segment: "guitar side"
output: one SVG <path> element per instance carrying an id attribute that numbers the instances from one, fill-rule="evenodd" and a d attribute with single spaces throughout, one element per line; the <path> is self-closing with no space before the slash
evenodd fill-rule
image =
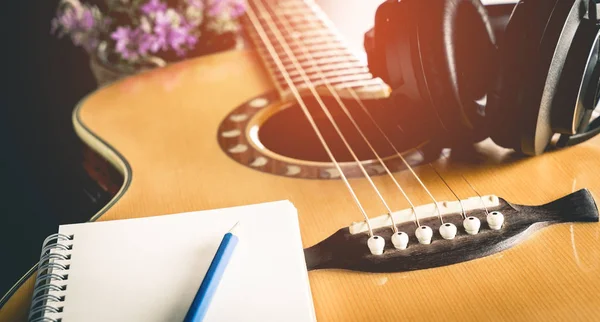
<path id="1" fill-rule="evenodd" d="M 219 123 L 232 109 L 250 99 L 274 89 L 258 58 L 252 51 L 231 51 L 188 61 L 128 78 L 95 92 L 83 101 L 74 114 L 75 129 L 83 141 L 114 164 L 126 176 L 125 184 L 115 199 L 91 220 L 113 220 L 233 206 L 285 199 L 291 200 L 298 209 L 304 247 L 312 246 L 341 228 L 361 219 L 347 191 L 340 180 L 314 180 L 289 178 L 267 174 L 239 165 L 222 152 L 216 139 Z M 600 298 L 596 294 L 600 287 L 600 225 L 596 223 L 558 224 L 535 233 L 521 244 L 493 256 L 444 267 L 404 273 L 364 273 L 335 270 L 311 271 L 309 275 L 318 321 L 404 320 L 574 320 L 594 320 L 600 312 Z M 477 165 L 453 164 L 444 159 L 433 164 L 462 198 L 473 194 L 457 174 L 462 174 L 484 194 L 491 193 L 520 204 L 542 204 L 582 188 L 588 188 L 595 197 L 600 195 L 600 139 L 579 146 L 529 159 L 512 161 L 506 151 L 483 147 L 479 151 L 486 161 Z M 25 320 L 31 296 L 33 280 L 30 276 L 13 294 L 0 311 L 0 322 Z M 376 215 L 385 213 L 365 179 L 350 179 L 369 213 Z M 415 170 L 440 200 L 452 200 L 453 196 L 430 168 L 425 166 Z M 431 202 L 407 172 L 395 174 L 415 203 L 422 204 Z M 405 202 L 384 175 L 373 179 L 396 209 L 406 208 Z"/>

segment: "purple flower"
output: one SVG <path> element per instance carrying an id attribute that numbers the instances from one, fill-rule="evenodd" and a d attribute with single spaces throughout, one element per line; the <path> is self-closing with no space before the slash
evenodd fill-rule
<path id="1" fill-rule="evenodd" d="M 63 3 L 62 9 L 57 16 L 51 23 L 51 33 L 58 33 L 60 37 L 68 34 L 71 38 L 74 44 L 78 46 L 82 46 L 86 51 L 91 52 L 95 50 L 99 43 L 99 37 L 106 27 L 106 19 L 103 18 L 97 7 L 82 4 L 75 0 Z"/>
<path id="2" fill-rule="evenodd" d="M 78 0 L 61 0 L 58 13 L 51 23 L 51 31 L 61 36 L 68 35 L 74 44 L 82 47 L 91 54 L 95 54 L 99 51 L 108 50 L 118 54 L 122 63 L 138 63 L 153 55 L 160 56 L 164 54 L 175 53 L 181 57 L 196 46 L 199 40 L 201 30 L 208 30 L 212 33 L 220 34 L 237 30 L 238 24 L 235 19 L 243 15 L 246 9 L 246 0 L 175 0 L 171 2 L 167 0 L 105 0 L 110 11 L 119 13 L 119 21 L 130 21 L 118 26 L 117 21 L 103 16 L 97 7 L 83 4 Z"/>
<path id="3" fill-rule="evenodd" d="M 151 51 L 155 42 L 153 35 L 149 34 L 138 28 L 133 29 L 128 26 L 124 27 L 118 27 L 116 31 L 111 34 L 111 38 L 116 41 L 115 47 L 115 51 L 120 54 L 123 59 L 129 61 L 135 61 L 147 55 L 149 51 Z"/>
<path id="4" fill-rule="evenodd" d="M 89 9 L 85 7 L 81 14 L 81 21 L 80 19 L 81 27 L 85 30 L 90 31 L 94 29 L 95 24 L 95 20 L 93 15 L 92 10 Z"/>
<path id="5" fill-rule="evenodd" d="M 170 49 L 174 50 L 179 55 L 184 55 L 186 47 L 195 45 L 196 38 L 191 34 L 192 26 L 186 24 L 182 16 L 173 10 L 168 10 L 165 12 L 160 12 L 156 13 L 154 32 L 156 39 L 155 39 L 161 48 L 166 51 Z"/>
<path id="6" fill-rule="evenodd" d="M 159 0 L 149 0 L 147 3 L 141 6 L 141 11 L 145 14 L 150 16 L 157 13 L 166 11 L 167 9 L 167 5 Z"/>
<path id="7" fill-rule="evenodd" d="M 154 54 L 160 52 L 174 51 L 177 55 L 182 56 L 197 43 L 198 34 L 195 32 L 197 25 L 189 22 L 179 13 L 173 9 L 166 9 L 168 10 L 154 12 L 153 15 L 143 16 L 140 20 L 139 26 L 123 26 L 119 27 L 111 34 L 111 38 L 115 41 L 115 51 L 121 55 L 121 59 L 132 62 L 137 61 L 147 56 L 151 53 Z"/>
<path id="8" fill-rule="evenodd" d="M 119 27 L 116 31 L 111 34 L 111 38 L 116 41 L 115 49 L 124 59 L 129 60 L 134 57 L 137 53 L 131 50 L 130 46 L 132 42 L 133 38 L 133 32 L 130 27 Z"/>
<path id="9" fill-rule="evenodd" d="M 208 14 L 213 17 L 215 17 L 223 14 L 226 8 L 226 4 L 227 0 L 211 0 L 207 1 L 209 7 Z"/>

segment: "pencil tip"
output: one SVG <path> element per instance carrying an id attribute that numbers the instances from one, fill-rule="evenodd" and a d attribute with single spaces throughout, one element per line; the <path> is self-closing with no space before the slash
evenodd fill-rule
<path id="1" fill-rule="evenodd" d="M 229 233 L 234 234 L 232 235 L 236 235 L 236 233 L 240 225 L 240 224 L 239 220 L 230 230 Z"/>

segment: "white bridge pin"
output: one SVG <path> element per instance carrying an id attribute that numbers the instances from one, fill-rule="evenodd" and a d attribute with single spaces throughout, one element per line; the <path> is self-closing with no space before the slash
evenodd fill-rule
<path id="1" fill-rule="evenodd" d="M 421 226 L 416 229 L 415 234 L 420 244 L 430 244 L 433 236 L 433 232 L 431 228 L 428 226 Z"/>
<path id="2" fill-rule="evenodd" d="M 466 218 L 463 222 L 463 228 L 464 226 L 466 232 L 470 235 L 474 235 L 478 233 L 481 226 L 481 222 L 478 218 L 471 216 Z"/>
<path id="3" fill-rule="evenodd" d="M 374 235 L 376 236 L 371 236 L 368 240 L 368 247 L 372 254 L 375 255 L 382 255 L 384 251 L 385 245 L 385 239 L 380 236 L 378 236 Z"/>
<path id="4" fill-rule="evenodd" d="M 439 231 L 442 237 L 447 240 L 451 240 L 454 239 L 457 233 L 457 228 L 454 224 L 450 223 L 444 223 L 439 229 Z"/>
<path id="5" fill-rule="evenodd" d="M 487 221 L 490 228 L 494 230 L 499 230 L 501 229 L 504 222 L 504 216 L 501 212 L 495 211 L 491 212 L 487 215 Z"/>
<path id="6" fill-rule="evenodd" d="M 392 235 L 391 240 L 395 248 L 398 249 L 403 250 L 407 248 L 409 241 L 409 235 L 403 232 L 397 232 Z"/>

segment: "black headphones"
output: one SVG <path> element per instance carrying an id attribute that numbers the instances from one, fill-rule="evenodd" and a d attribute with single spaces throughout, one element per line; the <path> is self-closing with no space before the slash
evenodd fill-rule
<path id="1" fill-rule="evenodd" d="M 370 69 L 374 76 L 382 78 L 393 90 L 392 95 L 401 97 L 405 101 L 428 110 L 427 116 L 437 118 L 444 129 L 453 137 L 468 138 L 474 142 L 490 137 L 498 144 L 531 155 L 541 154 L 549 147 L 555 134 L 560 134 L 560 138 L 553 143 L 559 147 L 574 145 L 587 140 L 600 133 L 600 117 L 592 121 L 592 113 L 598 103 L 600 71 L 600 0 L 523 0 L 511 5 L 506 17 L 490 17 L 488 11 L 497 10 L 483 5 L 479 0 L 390 0 L 378 6 L 371 42 L 365 41 Z M 493 25 L 493 21 L 506 21 L 500 27 Z"/>

